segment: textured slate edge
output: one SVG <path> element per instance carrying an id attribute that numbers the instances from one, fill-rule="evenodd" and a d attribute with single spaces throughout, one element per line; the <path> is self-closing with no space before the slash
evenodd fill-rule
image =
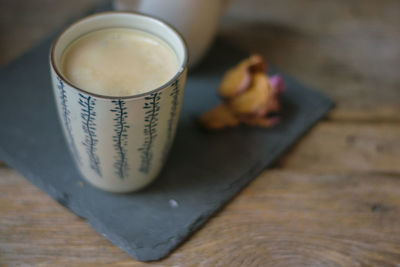
<path id="1" fill-rule="evenodd" d="M 23 164 L 18 164 L 18 161 L 9 155 L 5 150 L 0 147 L 0 158 L 6 158 L 5 162 L 14 169 L 18 169 L 20 173 L 43 191 L 49 195 L 58 202 L 82 218 L 98 232 L 129 254 L 139 260 L 145 261 L 158 260 L 164 257 L 187 239 L 193 233 L 203 225 L 207 220 L 227 203 L 265 168 L 272 164 L 273 160 L 266 161 L 266 159 L 261 159 L 254 164 L 252 168 L 243 173 L 240 177 L 231 183 L 228 188 L 232 191 L 232 195 L 224 200 L 219 202 L 214 208 L 210 209 L 202 215 L 198 216 L 194 222 L 186 227 L 181 233 L 181 235 L 158 243 L 152 247 L 148 248 L 132 245 L 132 242 L 118 236 L 107 230 L 107 226 L 102 223 L 94 216 L 88 212 L 84 212 L 79 208 L 70 204 L 67 196 L 37 179 Z M 308 123 L 295 131 L 289 132 L 290 138 L 285 140 L 286 145 L 279 148 L 272 152 L 275 159 L 281 155 L 296 142 L 295 141 L 309 130 L 311 126 L 324 116 L 333 106 L 332 101 L 320 94 L 312 91 L 306 88 L 292 78 L 285 76 L 286 81 L 290 80 L 291 83 L 299 87 L 303 90 L 316 95 L 319 99 L 318 105 L 320 109 L 318 113 L 311 111 L 307 113 L 301 113 L 301 117 L 307 119 Z M 50 36 L 6 66 L 12 68 L 13 64 L 17 64 L 26 57 L 25 55 L 48 43 L 54 37 Z M 151 257 L 147 257 L 146 250 L 156 248 L 160 250 L 157 256 Z M 94 11 L 108 10 L 108 6 L 95 8 Z M 93 11 L 87 13 L 92 13 Z"/>
<path id="2" fill-rule="evenodd" d="M 36 51 L 52 42 L 57 34 L 68 25 L 80 18 L 98 12 L 112 10 L 112 2 L 109 0 L 101 0 L 100 3 L 83 11 L 79 12 L 75 15 L 65 21 L 65 23 L 50 33 L 40 41 L 36 43 L 18 56 L 13 60 L 0 68 L 2 70 L 8 68 L 14 68 L 14 66 L 18 66 L 21 62 L 25 61 L 25 58 Z M 73 212 L 78 216 L 84 219 L 89 215 L 83 213 L 78 207 L 72 206 L 69 205 L 69 202 L 65 195 L 61 194 L 54 188 L 45 184 L 39 180 L 35 179 L 35 175 L 30 172 L 23 164 L 18 164 L 18 160 L 14 160 L 5 150 L 0 147 L 0 161 L 2 161 L 22 175 L 30 181 L 45 193 L 48 194 L 55 200 L 63 206 L 69 209 Z M 50 83 L 50 77 L 49 80 Z"/>
<path id="3" fill-rule="evenodd" d="M 50 186 L 41 182 L 22 164 L 18 164 L 18 160 L 16 160 L 0 147 L 0 156 L 7 159 L 5 162 L 14 169 L 20 170 L 20 173 L 27 178 L 34 184 L 61 204 L 79 216 L 83 218 L 97 231 L 126 252 L 139 260 L 145 261 L 162 259 L 164 257 L 187 239 L 191 234 L 202 226 L 207 220 L 227 203 L 265 168 L 269 166 L 272 162 L 263 163 L 266 159 L 261 159 L 253 165 L 251 169 L 243 173 L 240 178 L 231 183 L 229 187 L 233 192 L 231 197 L 217 204 L 217 208 L 211 210 L 200 216 L 190 225 L 188 225 L 186 229 L 180 237 L 166 240 L 155 245 L 164 247 L 164 249 L 157 257 L 151 258 L 143 257 L 140 251 L 150 249 L 137 246 L 132 246 L 131 242 L 108 231 L 107 226 L 100 222 L 96 217 L 89 213 L 84 213 L 77 207 L 69 205 L 68 198 Z M 299 137 L 307 132 L 313 124 L 314 124 L 320 119 L 333 107 L 333 103 L 328 99 L 323 97 L 319 93 L 314 92 L 320 99 L 319 106 L 323 107 L 319 113 L 311 111 L 307 113 L 301 113 L 301 117 L 308 119 L 308 123 L 302 128 L 290 133 L 291 137 L 286 146 L 278 149 L 273 152 L 273 158 L 276 158 L 284 153 L 285 150 L 292 146 Z M 302 87 L 299 83 L 285 76 L 285 80 L 290 80 L 292 84 Z M 304 88 L 302 90 L 308 90 Z"/>
<path id="4" fill-rule="evenodd" d="M 216 213 L 224 208 L 224 206 L 228 203 L 243 189 L 264 170 L 280 157 L 285 151 L 289 149 L 304 135 L 311 130 L 312 126 L 320 120 L 334 107 L 334 103 L 330 99 L 319 93 L 313 90 L 306 88 L 294 79 L 283 74 L 285 82 L 290 80 L 290 83 L 302 88 L 302 90 L 315 95 L 319 98 L 318 108 L 321 109 L 317 112 L 311 110 L 307 113 L 299 113 L 302 115 L 297 119 L 302 118 L 307 119 L 308 122 L 303 127 L 289 133 L 291 137 L 285 140 L 286 146 L 277 145 L 279 148 L 272 152 L 274 160 L 266 161 L 266 159 L 261 159 L 253 165 L 253 167 L 246 171 L 237 179 L 228 186 L 229 190 L 232 190 L 232 195 L 214 206 L 217 208 L 210 209 L 202 215 L 198 216 L 192 224 L 187 226 L 186 231 L 178 237 L 168 239 L 163 242 L 160 242 L 150 248 L 146 247 L 132 246 L 130 242 L 121 237 L 115 235 L 107 230 L 107 226 L 102 223 L 93 216 L 89 216 L 87 219 L 88 224 L 90 225 L 113 243 L 132 256 L 141 261 L 154 261 L 162 259 L 169 255 L 175 249 L 186 241 Z M 165 249 L 155 257 L 148 257 L 145 251 L 162 245 Z"/>
<path id="5" fill-rule="evenodd" d="M 242 190 L 264 170 L 272 164 L 298 141 L 304 135 L 311 130 L 312 126 L 320 120 L 334 107 L 334 103 L 329 99 L 325 97 L 325 101 L 319 104 L 324 108 L 318 113 L 314 112 L 304 113 L 302 114 L 304 118 L 308 117 L 309 123 L 305 124 L 304 128 L 297 131 L 293 132 L 290 141 L 285 141 L 287 142 L 286 146 L 282 146 L 273 152 L 273 156 L 274 160 L 264 163 L 265 159 L 260 159 L 253 167 L 242 174 L 240 178 L 236 180 L 229 185 L 229 189 L 232 190 L 232 196 L 215 205 L 217 208 L 210 210 L 197 218 L 187 229 L 187 233 L 183 234 L 184 238 L 176 242 L 171 242 L 171 240 L 166 240 L 165 245 L 172 243 L 167 248 L 164 256 L 153 258 L 146 258 L 138 257 L 139 260 L 144 261 L 153 261 L 162 259 L 169 255 L 170 253 L 187 240 L 215 214 L 222 209 Z M 129 246 L 121 249 L 132 255 L 136 255 L 140 252 L 140 248 L 134 248 Z M 285 75 L 285 80 L 288 78 Z M 309 118 L 308 115 L 312 114 Z M 310 117 L 314 117 L 311 120 Z"/>
<path id="6" fill-rule="evenodd" d="M 107 230 L 107 226 L 90 213 L 85 213 L 78 207 L 69 205 L 68 198 L 50 186 L 43 183 L 38 179 L 26 168 L 0 147 L 0 157 L 6 159 L 5 163 L 15 169 L 44 192 L 48 194 L 55 200 L 65 207 L 69 209 L 74 213 L 82 218 L 98 232 L 108 239 L 127 253 L 139 260 L 144 261 L 150 261 L 162 259 L 186 240 L 198 229 L 205 224 L 206 221 L 218 211 L 222 209 L 227 203 L 262 171 L 273 163 L 272 160 L 265 163 L 265 159 L 261 159 L 253 165 L 253 167 L 242 174 L 239 179 L 232 182 L 228 187 L 233 192 L 231 197 L 227 198 L 216 205 L 214 209 L 210 209 L 202 215 L 198 216 L 192 224 L 187 226 L 186 230 L 180 236 L 166 240 L 158 243 L 151 248 L 147 248 L 136 246 L 132 246 L 131 242 Z M 288 143 L 272 152 L 275 160 L 294 144 L 300 137 L 310 130 L 313 125 L 322 118 L 334 105 L 331 100 L 318 93 L 305 88 L 298 82 L 284 75 L 284 79 L 297 86 L 302 87 L 302 90 L 307 91 L 318 96 L 320 100 L 318 104 L 319 112 L 315 112 L 311 110 L 307 113 L 300 113 L 302 118 L 309 120 L 303 127 L 289 133 L 291 137 L 284 142 Z M 160 250 L 157 256 L 148 258 L 145 251 L 156 247 Z M 160 246 L 165 248 L 161 250 Z"/>
<path id="7" fill-rule="evenodd" d="M 68 197 L 51 186 L 45 183 L 43 183 L 41 179 L 36 179 L 36 176 L 29 171 L 29 168 L 26 168 L 24 164 L 19 164 L 17 159 L 15 159 L 0 146 L 0 161 L 4 162 L 7 166 L 11 168 L 28 180 L 46 194 L 63 206 L 88 223 L 93 229 L 132 256 L 138 258 L 131 245 L 124 239 L 107 231 L 105 226 L 99 222 L 97 218 L 89 213 L 82 211 L 79 207 L 70 205 Z M 43 46 L 46 46 L 53 41 L 57 34 L 68 25 L 80 18 L 98 12 L 102 12 L 112 10 L 112 2 L 109 0 L 101 0 L 100 3 L 88 9 L 78 13 L 71 18 L 67 19 L 65 23 L 56 29 L 41 40 L 33 45 L 10 62 L 0 68 L 1 69 L 12 68 L 18 65 L 25 60 L 26 56 L 37 50 Z M 128 248 L 130 249 L 124 249 L 124 247 Z"/>

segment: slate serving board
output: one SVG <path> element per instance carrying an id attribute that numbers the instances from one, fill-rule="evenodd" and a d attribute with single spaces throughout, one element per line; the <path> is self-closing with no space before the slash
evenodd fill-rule
<path id="1" fill-rule="evenodd" d="M 223 72 L 248 54 L 231 46 L 222 39 L 218 39 L 201 65 L 189 73 L 181 117 L 175 141 L 167 163 L 158 179 L 149 187 L 137 193 L 129 194 L 112 194 L 103 192 L 88 185 L 79 175 L 68 152 L 57 116 L 51 88 L 48 63 L 48 53 L 51 41 L 55 37 L 52 36 L 15 61 L 0 70 L 0 158 L 61 204 L 85 220 L 96 230 L 132 256 L 141 261 L 157 260 L 162 258 L 184 241 L 188 236 L 201 226 L 219 209 L 263 170 L 275 160 L 303 134 L 332 108 L 333 104 L 330 99 L 284 75 L 287 89 L 282 98 L 283 106 L 282 122 L 272 129 L 240 128 L 213 133 L 202 132 L 197 126 L 194 120 L 198 115 L 218 102 L 216 88 Z"/>

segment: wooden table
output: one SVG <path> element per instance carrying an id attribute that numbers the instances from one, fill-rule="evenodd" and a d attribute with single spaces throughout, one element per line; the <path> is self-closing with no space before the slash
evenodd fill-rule
<path id="1" fill-rule="evenodd" d="M 331 96 L 337 103 L 337 107 L 274 166 L 265 171 L 198 232 L 166 259 L 152 264 L 159 266 L 361 266 L 369 265 L 384 266 L 400 265 L 400 0 L 349 0 L 327 1 L 299 0 L 237 0 L 222 21 L 221 34 L 232 42 L 248 50 L 263 53 L 270 63 Z M 0 265 L 21 266 L 143 266 L 94 231 L 83 221 L 59 205 L 10 168 L 4 165 L 0 169 Z M 47 34 L 56 29 L 69 17 L 93 4 L 95 0 L 52 1 L 0 0 L 0 62 L 4 64 L 10 61 Z"/>

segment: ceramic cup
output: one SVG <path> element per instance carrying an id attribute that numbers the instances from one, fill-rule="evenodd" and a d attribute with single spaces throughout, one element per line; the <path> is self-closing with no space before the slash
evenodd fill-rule
<path id="1" fill-rule="evenodd" d="M 141 14 L 126 12 L 107 12 L 93 15 L 80 20 L 70 26 L 60 34 L 53 44 L 50 53 L 50 65 L 53 88 L 59 117 L 70 151 L 81 174 L 89 183 L 103 190 L 113 192 L 131 192 L 142 188 L 152 182 L 158 175 L 165 161 L 174 138 L 182 103 L 187 70 L 187 52 L 185 44 L 179 33 L 167 24 L 157 19 Z M 120 97 L 111 97 L 87 92 L 84 88 L 79 88 L 70 83 L 65 77 L 60 69 L 60 63 L 64 50 L 76 39 L 90 32 L 110 27 L 126 27 L 141 30 L 156 36 L 165 41 L 176 53 L 180 66 L 175 76 L 159 88 L 150 88 L 147 93 L 136 95 Z"/>

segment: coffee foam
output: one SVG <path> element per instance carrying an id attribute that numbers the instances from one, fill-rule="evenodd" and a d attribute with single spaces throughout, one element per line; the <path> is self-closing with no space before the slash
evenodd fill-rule
<path id="1" fill-rule="evenodd" d="M 172 49 L 162 40 L 150 34 L 137 30 L 126 28 L 108 28 L 89 33 L 79 38 L 70 45 L 65 51 L 62 57 L 62 72 L 71 83 L 80 88 L 89 92 L 107 96 L 127 96 L 141 94 L 161 86 L 170 80 L 178 72 L 178 60 L 176 55 Z"/>

